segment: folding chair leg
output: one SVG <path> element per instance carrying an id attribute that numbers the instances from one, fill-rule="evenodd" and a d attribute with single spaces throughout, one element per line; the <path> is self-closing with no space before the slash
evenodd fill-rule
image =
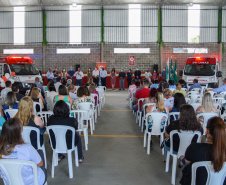
<path id="1" fill-rule="evenodd" d="M 167 153 L 166 163 L 166 167 L 165 172 L 168 172 L 169 170 L 170 156 L 169 150 Z"/>
<path id="2" fill-rule="evenodd" d="M 68 157 L 68 162 L 69 174 L 69 178 L 73 178 L 73 172 L 72 159 L 72 155 L 71 151 L 68 151 L 67 155 Z"/>
<path id="3" fill-rule="evenodd" d="M 149 155 L 150 154 L 150 150 L 151 140 L 151 135 L 152 134 L 148 133 L 148 139 L 147 143 L 148 141 L 147 148 L 147 154 Z"/>
<path id="4" fill-rule="evenodd" d="M 176 172 L 177 162 L 177 156 L 173 156 L 173 162 L 172 171 L 171 184 L 175 185 Z"/>
<path id="5" fill-rule="evenodd" d="M 54 178 L 54 174 L 55 160 L 55 156 L 56 156 L 54 151 L 53 150 L 52 159 L 52 169 L 51 174 L 52 178 Z"/>
<path id="6" fill-rule="evenodd" d="M 44 156 L 44 158 L 45 162 L 44 160 L 45 164 L 45 168 L 47 169 L 47 164 L 46 155 L 45 146 L 43 142 L 43 146 L 42 149 Z"/>
<path id="7" fill-rule="evenodd" d="M 85 144 L 85 150 L 88 150 L 88 137 L 87 134 L 88 136 L 87 129 L 83 129 L 84 138 Z"/>
<path id="8" fill-rule="evenodd" d="M 144 135 L 144 147 L 146 147 L 147 146 L 146 141 L 147 134 L 145 130 Z"/>
<path id="9" fill-rule="evenodd" d="M 78 147 L 76 147 L 75 150 L 75 163 L 76 167 L 79 167 L 78 154 Z"/>
<path id="10" fill-rule="evenodd" d="M 91 135 L 93 135 L 93 127 L 91 119 L 90 119 L 86 121 L 90 123 L 90 127 Z M 88 124 L 87 123 L 87 125 L 88 125 Z"/>

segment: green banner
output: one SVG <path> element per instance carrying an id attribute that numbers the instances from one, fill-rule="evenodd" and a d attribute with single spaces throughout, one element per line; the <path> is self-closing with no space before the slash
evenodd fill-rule
<path id="1" fill-rule="evenodd" d="M 170 71 L 170 80 L 174 80 L 174 68 L 172 60 L 172 58 L 171 58 Z"/>
<path id="2" fill-rule="evenodd" d="M 177 60 L 175 59 L 174 72 L 174 83 L 178 83 L 178 79 L 177 68 Z"/>

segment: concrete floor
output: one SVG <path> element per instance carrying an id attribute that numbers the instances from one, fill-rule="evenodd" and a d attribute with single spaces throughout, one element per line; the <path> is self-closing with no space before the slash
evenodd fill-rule
<path id="1" fill-rule="evenodd" d="M 48 185 L 70 185 L 74 184 L 81 185 L 137 185 L 141 184 L 166 185 L 171 183 L 171 167 L 169 173 L 165 173 L 165 164 L 162 162 L 164 158 L 161 154 L 161 150 L 159 146 L 159 138 L 157 137 L 153 138 L 153 144 L 150 155 L 147 155 L 146 150 L 143 146 L 143 133 L 141 133 L 139 127 L 135 122 L 135 118 L 132 114 L 127 105 L 127 91 L 109 91 L 106 92 L 106 103 L 103 109 L 96 125 L 96 129 L 93 136 L 89 138 L 89 151 L 82 150 L 85 158 L 83 163 L 78 167 L 73 166 L 74 174 L 73 180 L 68 178 L 68 167 L 67 158 L 60 162 L 58 166 L 55 169 L 55 177 L 51 178 L 51 162 L 52 152 L 48 142 L 48 136 L 46 140 L 47 162 L 48 166 Z M 177 185 L 181 177 L 181 170 L 177 168 L 177 176 L 176 183 Z"/>

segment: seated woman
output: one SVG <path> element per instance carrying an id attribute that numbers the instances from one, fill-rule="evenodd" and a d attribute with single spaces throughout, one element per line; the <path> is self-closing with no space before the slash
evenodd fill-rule
<path id="1" fill-rule="evenodd" d="M 43 164 L 43 161 L 38 152 L 29 144 L 25 144 L 22 135 L 23 126 L 21 120 L 17 118 L 12 118 L 8 120 L 7 120 L 3 126 L 2 131 L 0 138 L 0 153 L 1 159 L 12 159 L 32 161 L 36 163 L 37 165 L 37 173 L 38 185 L 42 185 L 46 183 L 47 172 Z M 33 176 L 32 167 L 28 166 L 23 166 L 22 171 L 22 177 L 24 184 L 34 184 Z M 4 182 L 8 182 L 7 176 L 1 171 L 5 171 L 0 167 L 0 171 L 3 176 Z"/>
<path id="2" fill-rule="evenodd" d="M 91 95 L 90 97 L 90 94 L 87 88 L 88 87 L 79 87 L 78 91 L 77 92 L 78 99 L 77 99 L 73 102 L 72 109 L 76 110 L 77 108 L 77 104 L 79 103 L 86 102 L 90 102 L 94 104 L 95 104 L 95 101 Z"/>
<path id="3" fill-rule="evenodd" d="M 152 88 L 150 91 L 149 96 L 150 97 L 146 98 L 145 97 L 144 104 L 149 103 L 155 103 L 155 99 L 156 100 L 155 96 L 158 92 L 156 88 Z"/>
<path id="4" fill-rule="evenodd" d="M 196 162 L 207 161 L 211 161 L 213 168 L 214 172 L 219 172 L 223 167 L 224 163 L 226 159 L 225 157 L 226 145 L 226 135 L 224 121 L 219 117 L 213 117 L 208 120 L 208 121 L 206 129 L 207 129 L 207 141 L 204 143 L 191 143 L 189 147 L 187 149 L 185 153 L 185 161 L 186 165 L 183 170 L 182 173 L 182 178 L 180 182 L 180 184 L 185 185 L 190 185 L 192 176 L 191 172 L 192 164 Z M 207 176 L 207 172 L 205 168 L 200 168 L 197 170 L 196 179 L 196 184 L 199 185 L 204 185 L 206 184 Z M 224 183 L 225 185 L 225 180 Z"/>
<path id="5" fill-rule="evenodd" d="M 172 89 L 170 88 L 175 89 L 176 89 L 176 85 L 175 85 L 173 80 L 169 80 L 169 88 Z"/>
<path id="6" fill-rule="evenodd" d="M 184 95 L 180 93 L 176 93 L 174 96 L 174 105 L 171 109 L 170 107 L 170 113 L 173 112 L 179 112 L 181 106 L 187 103 L 186 102 Z M 170 118 L 170 122 L 171 124 L 173 120 L 174 122 L 174 116 L 171 116 Z M 176 119 L 178 119 L 178 116 L 176 116 Z"/>
<path id="7" fill-rule="evenodd" d="M 166 90 L 165 88 L 163 92 L 165 100 L 164 102 L 165 106 L 166 106 L 170 109 L 172 106 L 173 108 L 174 99 L 173 95 L 172 97 L 173 93 L 169 88 L 166 88 Z"/>
<path id="8" fill-rule="evenodd" d="M 162 113 L 169 114 L 169 109 L 164 104 L 164 100 L 163 95 L 162 93 L 158 93 L 155 95 L 156 101 L 156 105 L 152 105 L 148 106 L 147 110 L 146 108 L 146 113 L 157 112 Z M 148 124 L 148 131 L 150 132 L 152 127 L 153 121 L 151 117 L 147 120 Z M 165 117 L 161 122 L 161 130 L 163 130 L 165 126 L 167 120 L 165 120 Z"/>
<path id="9" fill-rule="evenodd" d="M 187 97 L 187 94 L 185 90 L 182 90 L 182 88 L 181 84 L 177 83 L 176 86 L 176 90 L 173 91 L 173 94 L 180 93 L 184 95 L 184 97 Z"/>
<path id="10" fill-rule="evenodd" d="M 69 95 L 72 99 L 73 100 L 77 99 L 78 98 L 76 94 L 75 93 L 76 87 L 75 86 L 71 84 L 71 85 L 68 86 L 68 89 Z"/>
<path id="11" fill-rule="evenodd" d="M 37 102 L 41 104 L 41 107 L 44 112 L 44 105 L 42 100 L 39 96 L 39 89 L 36 87 L 34 87 L 31 92 L 30 97 L 33 101 L 33 102 Z M 40 111 L 40 107 L 38 106 L 36 106 L 36 111 L 39 112 Z"/>
<path id="12" fill-rule="evenodd" d="M 179 110 L 180 114 L 180 118 L 178 120 L 174 121 L 168 126 L 167 127 L 165 133 L 165 138 L 169 138 L 167 139 L 165 139 L 165 144 L 164 142 L 165 150 L 165 158 L 167 155 L 167 151 L 170 151 L 170 132 L 174 130 L 183 131 L 200 131 L 201 133 L 203 132 L 202 129 L 201 125 L 198 121 L 194 110 L 192 106 L 188 104 L 183 104 L 185 105 L 181 105 Z M 173 150 L 175 154 L 177 154 L 179 146 L 179 141 L 180 143 L 179 137 L 178 135 L 174 135 L 173 142 Z M 194 136 L 192 142 L 196 142 L 197 140 L 197 136 Z"/>
<path id="13" fill-rule="evenodd" d="M 49 91 L 49 86 L 53 84 L 54 86 L 54 81 L 52 80 L 50 80 L 47 85 L 45 89 L 45 91 Z"/>
<path id="14" fill-rule="evenodd" d="M 60 100 L 56 102 L 56 103 L 53 110 L 53 115 L 51 116 L 50 117 L 48 121 L 47 126 L 56 125 L 68 126 L 72 127 L 76 130 L 78 129 L 78 124 L 77 119 L 73 118 L 74 117 L 69 117 L 70 112 L 68 107 L 66 103 L 64 101 Z M 82 162 L 84 158 L 82 154 L 82 146 L 81 139 L 78 133 L 76 131 L 75 133 L 75 146 L 79 147 L 78 148 L 78 156 L 80 164 Z M 72 134 L 69 130 L 66 135 L 66 140 L 68 149 L 72 148 L 71 147 L 72 141 Z M 56 146 L 54 134 L 50 132 L 50 134 L 53 146 Z M 59 161 L 66 157 L 62 154 L 60 155 L 59 156 Z"/>
<path id="15" fill-rule="evenodd" d="M 46 96 L 47 109 L 52 111 L 54 106 L 53 101 L 54 98 L 57 94 L 54 84 L 55 83 L 51 84 L 50 84 L 48 88 L 49 90 Z"/>
<path id="16" fill-rule="evenodd" d="M 61 85 L 59 86 L 58 95 L 57 95 L 53 98 L 53 102 L 55 103 L 60 100 L 64 100 L 63 101 L 70 104 L 71 106 L 73 102 L 73 101 L 71 97 L 68 95 L 67 88 L 63 85 Z"/>
<path id="17" fill-rule="evenodd" d="M 5 99 L 5 105 L 2 106 L 3 110 L 12 109 L 18 109 L 18 103 L 16 103 L 17 99 L 16 100 L 16 96 L 14 92 L 10 91 L 10 93 L 9 91 Z M 8 113 L 6 115 L 7 119 L 11 118 L 10 117 Z"/>
<path id="18" fill-rule="evenodd" d="M 197 114 L 204 113 L 212 112 L 213 113 L 217 113 L 218 111 L 213 105 L 213 100 L 211 94 L 208 92 L 207 92 L 203 95 L 202 100 L 202 105 L 197 108 L 196 112 Z M 203 124 L 204 118 L 202 117 L 201 116 L 199 121 L 202 123 L 200 124 Z"/>
<path id="19" fill-rule="evenodd" d="M 17 115 L 16 113 L 15 118 L 19 118 L 22 122 L 23 126 L 29 126 L 37 128 L 41 129 L 40 130 L 40 144 L 42 147 L 43 143 L 43 136 L 45 131 L 45 127 L 43 122 L 40 117 L 33 115 L 33 100 L 29 97 L 25 97 L 20 100 Z M 34 148 L 37 149 L 37 137 L 36 133 L 32 131 L 30 136 L 31 138 L 31 143 Z"/>
<path id="20" fill-rule="evenodd" d="M 186 88 L 187 90 L 187 87 L 186 82 L 182 79 L 181 79 L 177 82 L 181 84 L 182 88 Z"/>
<path id="21" fill-rule="evenodd" d="M 33 88 L 36 87 L 37 89 L 37 85 L 34 83 L 35 84 L 31 84 L 30 90 L 28 94 L 26 95 L 29 96 L 30 96 Z M 38 98 L 41 98 L 42 102 L 44 102 L 44 99 L 40 92 L 39 93 Z"/>
<path id="22" fill-rule="evenodd" d="M 99 93 L 100 92 L 96 91 L 96 87 L 94 83 L 92 83 L 91 85 L 90 83 L 89 89 L 89 93 L 92 93 L 98 95 L 99 98 Z M 99 101 L 97 97 L 95 97 L 95 104 L 96 106 L 98 102 L 99 104 Z"/>

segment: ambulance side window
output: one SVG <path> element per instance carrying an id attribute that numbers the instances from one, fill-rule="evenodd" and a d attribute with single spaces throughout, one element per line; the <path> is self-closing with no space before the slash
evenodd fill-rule
<path id="1" fill-rule="evenodd" d="M 7 73 L 9 73 L 9 70 L 8 65 L 4 64 L 4 75 Z"/>

